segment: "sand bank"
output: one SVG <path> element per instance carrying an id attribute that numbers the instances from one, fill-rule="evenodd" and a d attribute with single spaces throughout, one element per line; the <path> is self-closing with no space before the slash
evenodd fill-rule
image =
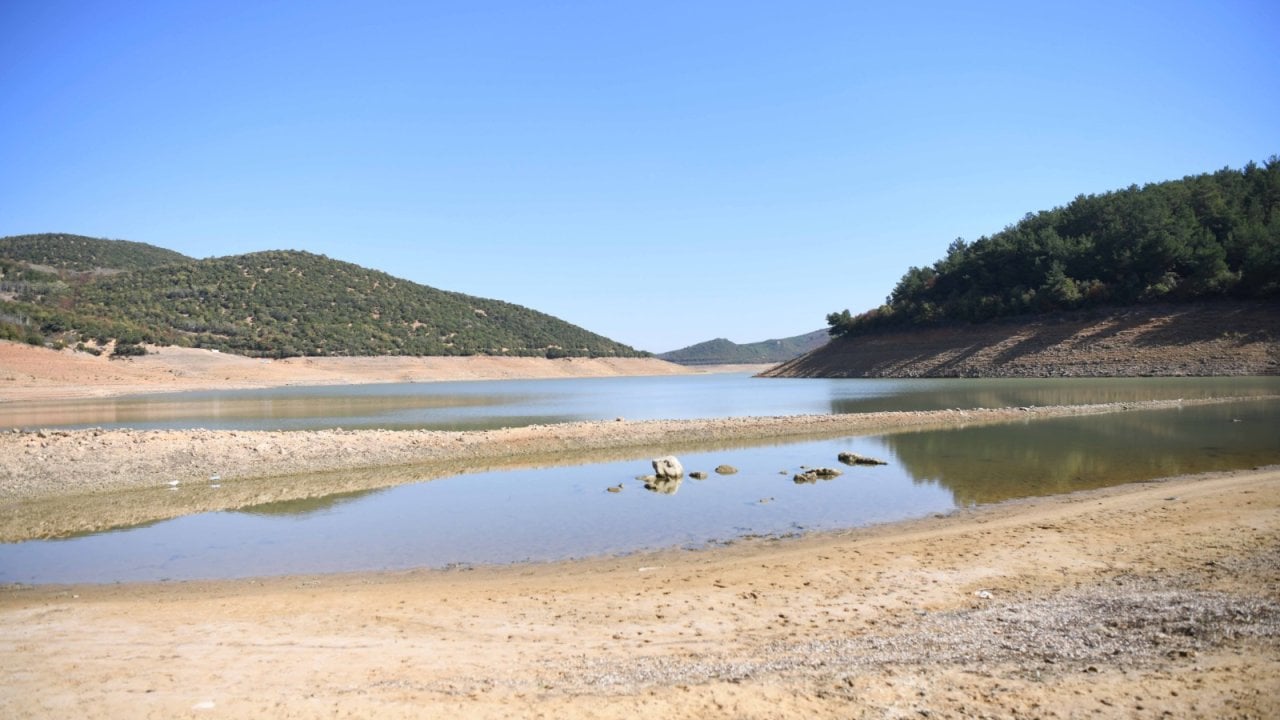
<path id="1" fill-rule="evenodd" d="M 4 588 L 0 598 L 0 716 L 36 718 L 311 717 L 844 718 L 966 717 L 1265 718 L 1280 715 L 1280 468 L 1183 478 L 989 506 L 924 520 L 790 540 L 750 541 L 712 550 L 470 570 L 124 586 Z"/>

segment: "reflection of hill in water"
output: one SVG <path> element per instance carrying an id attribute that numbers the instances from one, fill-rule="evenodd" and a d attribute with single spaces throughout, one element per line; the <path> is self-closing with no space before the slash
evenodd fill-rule
<path id="1" fill-rule="evenodd" d="M 1275 429 L 1280 422 L 1280 402 L 1247 403 L 1045 420 L 1026 423 L 886 435 L 879 439 L 897 455 L 897 460 L 917 482 L 935 482 L 951 490 L 957 502 L 966 505 L 1037 495 L 1061 493 L 1173 475 L 1245 467 L 1280 462 L 1280 445 L 1275 442 Z"/>
<path id="2" fill-rule="evenodd" d="M 1272 394 L 1280 392 L 1280 378 L 1258 377 L 1254 378 L 1076 378 L 1054 379 L 931 379 L 907 381 L 905 389 L 882 396 L 832 399 L 831 406 L 832 414 L 881 411 L 922 410 L 983 407 L 987 408 L 1093 404 Z"/>
<path id="3" fill-rule="evenodd" d="M 274 502 L 238 508 L 234 512 L 265 516 L 303 516 L 330 510 L 347 503 L 382 492 L 386 488 L 380 489 L 355 491 L 311 498 Z"/>

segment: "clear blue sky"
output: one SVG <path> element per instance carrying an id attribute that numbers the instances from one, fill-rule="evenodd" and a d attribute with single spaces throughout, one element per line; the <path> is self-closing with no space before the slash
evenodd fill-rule
<path id="1" fill-rule="evenodd" d="M 1280 2 L 766 2 L 438 2 L 2 0 L 0 12 L 0 234 L 67 232 L 148 242 L 200 257 L 289 248 L 321 253 L 433 286 L 527 305 L 656 353 L 719 336 L 744 343 L 823 328 L 827 312 L 879 305 L 908 266 L 930 264 L 959 236 L 972 240 L 1076 196 L 1245 164 L 1280 153 Z"/>

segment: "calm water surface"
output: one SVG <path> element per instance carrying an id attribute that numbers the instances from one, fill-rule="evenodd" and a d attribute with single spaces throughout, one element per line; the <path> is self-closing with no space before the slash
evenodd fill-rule
<path id="1" fill-rule="evenodd" d="M 650 471 L 647 455 L 623 462 L 474 474 L 361 493 L 198 515 L 76 538 L 0 545 L 0 581 L 43 583 L 218 578 L 552 560 L 679 546 L 699 547 L 757 535 L 774 536 L 861 526 L 1020 497 L 1058 493 L 1178 474 L 1280 463 L 1280 401 L 1258 401 L 1221 405 L 786 444 L 681 455 L 687 470 L 710 470 L 723 462 L 739 467 L 738 474 L 683 481 L 668 494 L 648 491 L 633 476 Z M 832 480 L 800 485 L 791 479 L 801 466 L 839 466 L 845 474 Z M 845 450 L 881 457 L 888 466 L 847 468 L 836 463 L 836 454 Z M 607 486 L 623 483 L 622 493 L 606 493 Z"/>
<path id="2" fill-rule="evenodd" d="M 389 384 L 167 394 L 91 400 L 0 404 L 0 428 L 130 427 L 140 429 L 259 429 L 383 428 L 480 429 L 597 419 L 673 419 L 773 415 L 852 413 L 876 411 L 1096 403 L 1238 395 L 1280 394 L 1280 378 L 1007 379 L 757 379 L 744 374 L 706 374 L 681 376 Z"/>

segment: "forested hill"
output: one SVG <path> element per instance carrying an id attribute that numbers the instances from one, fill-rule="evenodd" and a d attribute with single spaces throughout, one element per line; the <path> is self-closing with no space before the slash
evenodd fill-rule
<path id="1" fill-rule="evenodd" d="M 82 344 L 90 348 L 115 340 L 133 349 L 143 342 L 212 348 L 253 356 L 282 357 L 301 355 L 404 355 L 635 356 L 644 353 L 551 316 L 513 304 L 435 289 L 345 262 L 298 251 L 270 251 L 237 256 L 182 262 L 69 281 L 32 283 L 0 302 L 0 337 L 55 344 Z"/>
<path id="2" fill-rule="evenodd" d="M 658 355 L 661 359 L 684 365 L 745 364 L 781 363 L 815 349 L 826 343 L 830 339 L 824 329 L 802 335 L 780 339 L 773 339 L 740 345 L 722 337 Z"/>
<path id="3" fill-rule="evenodd" d="M 881 307 L 853 316 L 848 310 L 827 316 L 831 335 L 857 335 L 876 330 L 987 321 L 995 318 L 1103 307 L 1115 308 L 1151 303 L 1189 302 L 1219 298 L 1273 298 L 1280 295 L 1280 158 L 1272 156 L 1263 167 L 1251 163 L 1241 170 L 1231 169 L 1097 195 L 1079 196 L 1065 206 L 1032 214 L 999 233 L 969 242 L 957 238 L 943 257 L 928 267 L 912 267 L 904 274 Z"/>
<path id="4" fill-rule="evenodd" d="M 0 239 L 0 258 L 21 262 L 55 271 L 83 272 L 140 269 L 178 262 L 185 262 L 193 259 L 178 252 L 139 242 L 95 238 L 77 235 L 48 233 L 5 237 Z"/>
<path id="5" fill-rule="evenodd" d="M 1147 303 L 1119 308 L 1101 308 L 961 324 L 920 326 L 881 330 L 833 340 L 822 348 L 764 372 L 770 377 L 1022 377 L 1256 376 L 1280 374 L 1280 298 L 1168 303 Z"/>

